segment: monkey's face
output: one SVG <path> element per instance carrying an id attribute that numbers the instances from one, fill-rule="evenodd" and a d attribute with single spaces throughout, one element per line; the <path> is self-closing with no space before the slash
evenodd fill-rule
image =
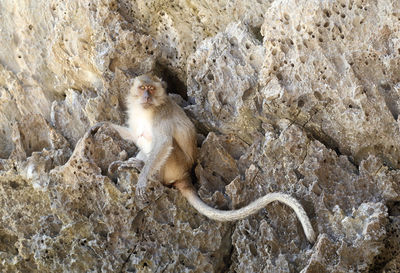
<path id="1" fill-rule="evenodd" d="M 155 86 L 148 84 L 150 85 L 148 85 L 143 84 L 138 86 L 138 92 L 140 96 L 140 102 L 145 108 L 153 104 L 154 97 L 155 91 L 156 90 Z"/>
<path id="2" fill-rule="evenodd" d="M 151 79 L 147 77 L 143 78 L 143 76 L 136 78 L 133 86 L 131 90 L 131 95 L 135 101 L 141 105 L 142 107 L 146 109 L 151 107 L 155 107 L 159 106 L 164 103 L 167 96 L 165 90 L 162 85 L 162 82 L 157 79 Z"/>

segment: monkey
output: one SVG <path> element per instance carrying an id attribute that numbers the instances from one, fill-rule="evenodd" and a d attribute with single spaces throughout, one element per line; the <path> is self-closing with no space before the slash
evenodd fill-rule
<path id="1" fill-rule="evenodd" d="M 111 124 L 123 138 L 134 142 L 140 150 L 135 159 L 144 162 L 136 187 L 136 195 L 141 198 L 145 193 L 147 181 L 153 174 L 158 173 L 160 181 L 165 185 L 172 185 L 177 188 L 192 206 L 202 214 L 211 219 L 218 221 L 233 221 L 243 219 L 257 212 L 271 202 L 276 201 L 282 202 L 293 209 L 301 223 L 307 239 L 310 243 L 315 243 L 316 235 L 305 211 L 299 202 L 288 194 L 277 192 L 268 194 L 237 210 L 221 210 L 210 207 L 199 198 L 191 182 L 190 172 L 195 161 L 197 149 L 196 132 L 194 125 L 180 106 L 173 101 L 166 93 L 166 84 L 159 78 L 150 74 L 145 74 L 135 78 L 126 99 L 127 113 L 127 127 Z M 137 162 L 133 165 L 137 166 Z"/>

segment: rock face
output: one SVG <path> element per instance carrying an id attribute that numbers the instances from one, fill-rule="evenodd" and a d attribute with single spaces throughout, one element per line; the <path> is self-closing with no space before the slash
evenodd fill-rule
<path id="1" fill-rule="evenodd" d="M 308 0 L 242 1 L 138 1 L 88 0 L 19 2 L 3 0 L 0 7 L 0 272 L 353 272 L 399 272 L 400 265 L 400 2 L 388 0 L 313 1 Z M 152 183 L 147 202 L 135 200 L 137 169 L 120 167 L 113 177 L 106 172 L 113 161 L 125 161 L 137 152 L 135 145 L 124 141 L 110 126 L 90 127 L 101 121 L 124 124 L 124 99 L 133 77 L 146 72 L 153 72 L 167 81 L 169 91 L 184 107 L 199 131 L 199 158 L 193 175 L 200 197 L 212 206 L 224 209 L 240 208 L 266 193 L 278 191 L 290 194 L 299 200 L 309 215 L 313 226 L 319 235 L 314 245 L 309 244 L 293 211 L 280 203 L 272 203 L 255 215 L 234 223 L 221 223 L 210 220 L 197 213 L 175 189 Z"/>

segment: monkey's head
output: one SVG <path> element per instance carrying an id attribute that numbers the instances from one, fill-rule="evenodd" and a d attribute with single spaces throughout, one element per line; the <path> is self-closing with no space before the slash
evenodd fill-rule
<path id="1" fill-rule="evenodd" d="M 133 85 L 130 91 L 130 96 L 133 100 L 135 102 L 139 104 L 146 109 L 152 107 L 157 107 L 165 103 L 167 97 L 166 90 L 166 83 L 160 80 L 158 77 L 147 74 L 145 74 L 135 78 Z"/>

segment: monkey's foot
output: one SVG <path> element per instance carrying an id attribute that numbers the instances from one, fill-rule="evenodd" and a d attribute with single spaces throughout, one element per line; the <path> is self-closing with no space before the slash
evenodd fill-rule
<path id="1" fill-rule="evenodd" d="M 140 172 L 142 169 L 144 165 L 144 162 L 135 158 L 130 158 L 129 160 L 125 161 L 120 161 L 120 160 L 112 162 L 109 167 L 108 169 L 108 173 L 110 174 L 114 174 L 116 170 L 120 171 L 124 169 L 129 169 L 133 168 L 138 170 Z"/>

